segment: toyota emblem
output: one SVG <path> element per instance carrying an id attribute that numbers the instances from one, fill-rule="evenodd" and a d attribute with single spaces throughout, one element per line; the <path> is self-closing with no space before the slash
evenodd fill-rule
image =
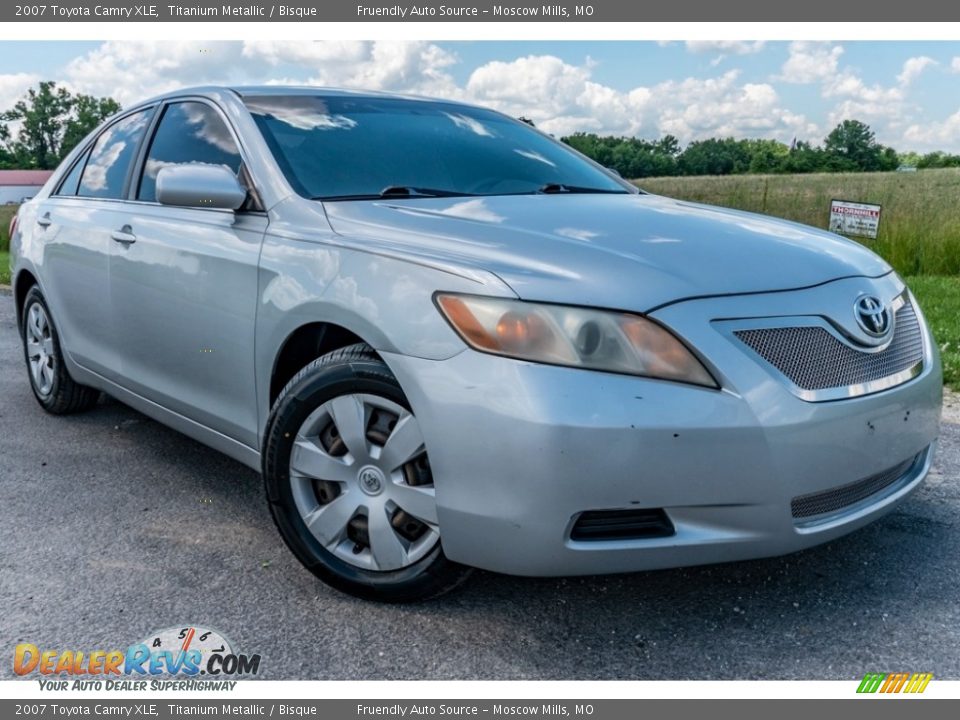
<path id="1" fill-rule="evenodd" d="M 860 328 L 868 335 L 875 338 L 883 337 L 890 330 L 890 316 L 889 312 L 880 299 L 872 295 L 862 295 L 856 301 L 854 310 L 857 322 Z"/>

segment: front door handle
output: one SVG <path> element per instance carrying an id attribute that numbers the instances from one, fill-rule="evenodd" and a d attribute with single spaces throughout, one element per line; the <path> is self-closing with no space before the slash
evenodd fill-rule
<path id="1" fill-rule="evenodd" d="M 111 232 L 111 238 L 117 242 L 128 246 L 136 241 L 136 236 L 133 234 L 131 225 L 124 225 L 120 230 Z"/>
<path id="2" fill-rule="evenodd" d="M 36 219 L 37 224 L 45 228 L 52 224 L 52 220 L 49 212 L 48 212 L 41 216 Z"/>

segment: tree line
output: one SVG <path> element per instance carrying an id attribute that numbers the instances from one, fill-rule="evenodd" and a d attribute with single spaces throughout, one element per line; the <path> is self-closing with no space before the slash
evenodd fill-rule
<path id="1" fill-rule="evenodd" d="M 845 120 L 836 126 L 826 137 L 821 145 L 814 145 L 806 141 L 795 141 L 789 145 L 770 139 L 713 138 L 691 142 L 683 149 L 675 136 L 669 135 L 655 141 L 632 137 L 599 136 L 592 133 L 576 133 L 561 140 L 604 166 L 614 169 L 626 178 L 670 176 L 717 175 L 755 173 L 775 173 L 866 172 L 895 170 L 903 164 L 919 168 L 960 167 L 960 156 L 937 152 L 921 155 L 914 153 L 899 154 L 892 148 L 879 143 L 869 126 L 857 120 Z"/>
<path id="2" fill-rule="evenodd" d="M 836 126 L 819 146 L 797 139 L 789 145 L 770 139 L 713 138 L 691 142 L 684 148 L 672 134 L 653 140 L 630 137 L 601 136 L 591 133 L 577 133 L 560 139 L 602 165 L 612 168 L 626 178 L 686 175 L 720 175 L 754 173 L 866 172 L 894 170 L 904 164 L 920 168 L 960 167 L 960 156 L 939 152 L 925 154 L 901 153 L 879 143 L 869 126 L 857 120 L 845 120 Z M 120 110 L 121 106 L 113 98 L 71 93 L 50 80 L 33 87 L 10 109 L 0 112 L 0 168 L 53 169 L 91 131 L 105 119 Z"/>

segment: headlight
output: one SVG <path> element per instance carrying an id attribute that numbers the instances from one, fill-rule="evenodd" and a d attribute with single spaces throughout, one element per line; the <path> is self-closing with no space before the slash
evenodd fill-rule
<path id="1" fill-rule="evenodd" d="M 469 295 L 437 294 L 436 301 L 443 314 L 465 342 L 476 350 L 529 361 L 672 380 L 717 388 L 717 383 L 703 365 L 676 337 L 659 325 L 641 316 L 626 313 Z"/>

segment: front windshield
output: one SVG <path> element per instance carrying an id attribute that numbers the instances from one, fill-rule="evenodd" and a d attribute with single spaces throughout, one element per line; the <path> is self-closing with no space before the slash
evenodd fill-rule
<path id="1" fill-rule="evenodd" d="M 286 96 L 251 96 L 243 99 L 292 186 L 304 197 L 319 199 L 362 199 L 381 196 L 470 195 L 495 195 L 546 192 L 630 192 L 626 186 L 561 144 L 520 122 L 488 110 L 438 102 L 356 96 Z"/>

